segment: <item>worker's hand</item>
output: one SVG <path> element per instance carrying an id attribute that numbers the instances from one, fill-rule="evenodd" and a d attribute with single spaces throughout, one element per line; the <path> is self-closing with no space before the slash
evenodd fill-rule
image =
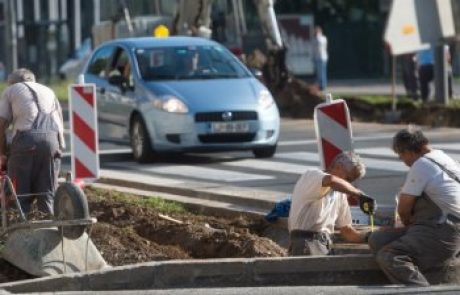
<path id="1" fill-rule="evenodd" d="M 361 210 L 365 213 L 369 215 L 373 215 L 375 212 L 377 208 L 377 204 L 375 200 L 369 196 L 363 193 L 362 192 L 359 196 L 359 205 Z"/>

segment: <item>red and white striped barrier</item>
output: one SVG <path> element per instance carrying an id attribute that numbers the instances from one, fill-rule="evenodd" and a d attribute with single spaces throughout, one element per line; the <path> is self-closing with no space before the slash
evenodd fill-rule
<path id="1" fill-rule="evenodd" d="M 326 169 L 332 162 L 338 154 L 344 151 L 353 151 L 353 141 L 351 123 L 349 111 L 345 101 L 341 99 L 332 100 L 332 96 L 328 95 L 326 102 L 316 106 L 314 112 L 314 119 L 316 134 L 318 142 L 318 148 L 322 169 Z M 368 216 L 361 212 L 358 206 L 356 208 L 357 202 L 353 199 L 348 197 L 348 201 L 351 206 L 352 219 L 354 224 L 369 224 Z"/>
<path id="2" fill-rule="evenodd" d="M 314 110 L 314 118 L 316 134 L 318 142 L 318 149 L 322 168 L 325 170 L 338 154 L 344 151 L 353 151 L 352 133 L 350 119 L 349 110 L 344 100 L 340 99 L 335 100 L 329 99 L 329 101 L 317 105 Z"/>
<path id="3" fill-rule="evenodd" d="M 71 130 L 71 154 L 72 176 L 72 181 L 77 182 L 91 182 L 99 178 L 98 131 L 97 118 L 97 107 L 95 89 L 95 84 L 75 84 L 69 86 L 69 90 L 70 106 L 69 111 Z"/>

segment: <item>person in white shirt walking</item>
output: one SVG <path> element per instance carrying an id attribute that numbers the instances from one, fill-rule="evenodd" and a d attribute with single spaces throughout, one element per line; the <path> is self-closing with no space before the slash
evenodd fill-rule
<path id="1" fill-rule="evenodd" d="M 320 90 L 325 90 L 327 86 L 327 73 L 328 51 L 327 53 L 328 42 L 326 37 L 323 33 L 322 28 L 317 25 L 314 30 L 313 49 L 313 57 L 315 68 L 317 82 L 319 86 Z"/>

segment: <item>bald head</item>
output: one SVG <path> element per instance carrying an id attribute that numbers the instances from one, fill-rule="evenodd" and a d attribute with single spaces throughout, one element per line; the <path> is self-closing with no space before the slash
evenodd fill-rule
<path id="1" fill-rule="evenodd" d="M 8 76 L 8 80 L 7 81 L 8 85 L 12 85 L 17 83 L 26 82 L 36 82 L 34 73 L 30 70 L 25 68 L 21 68 L 16 70 L 15 70 Z"/>

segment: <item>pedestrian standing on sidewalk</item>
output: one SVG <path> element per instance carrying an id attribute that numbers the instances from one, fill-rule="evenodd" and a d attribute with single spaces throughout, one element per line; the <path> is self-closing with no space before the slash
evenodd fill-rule
<path id="1" fill-rule="evenodd" d="M 18 195 L 33 195 L 26 197 L 20 197 L 20 202 L 24 213 L 29 213 L 33 201 L 36 196 L 38 210 L 47 214 L 53 214 L 54 193 L 57 186 L 57 180 L 60 168 L 61 152 L 65 145 L 63 134 L 63 123 L 62 110 L 54 92 L 49 88 L 35 81 L 35 76 L 30 70 L 22 68 L 14 71 L 8 77 L 8 86 L 3 93 L 0 99 L 0 161 L 2 165 L 7 160 L 7 170 Z M 6 149 L 6 130 L 12 124 L 13 138 L 7 155 Z"/>
<path id="2" fill-rule="evenodd" d="M 377 263 L 392 283 L 399 284 L 425 286 L 430 285 L 423 273 L 428 270 L 435 268 L 443 269 L 460 254 L 460 164 L 440 150 L 432 149 L 427 138 L 418 128 L 410 127 L 397 132 L 393 139 L 393 150 L 406 165 L 410 168 L 400 193 L 397 210 L 400 218 L 405 227 L 401 228 L 391 228 L 372 233 L 369 238 L 369 244 L 372 251 L 376 256 Z"/>
<path id="3" fill-rule="evenodd" d="M 327 49 L 328 45 L 328 41 L 326 37 L 323 33 L 322 28 L 317 25 L 314 30 L 313 47 L 313 58 L 315 67 L 316 77 L 317 82 L 319 86 L 320 90 L 325 90 L 327 86 L 327 70 L 328 54 Z"/>
<path id="4" fill-rule="evenodd" d="M 452 57 L 450 53 L 450 49 L 449 45 L 445 44 L 444 47 L 444 51 L 446 58 L 447 63 L 447 67 L 448 87 L 448 96 L 449 98 L 453 98 L 453 74 L 452 61 Z"/>
<path id="5" fill-rule="evenodd" d="M 418 87 L 416 71 L 415 53 L 409 53 L 401 55 L 402 65 L 402 71 L 403 83 L 406 91 L 406 95 L 414 100 L 418 100 Z"/>
<path id="6" fill-rule="evenodd" d="M 420 85 L 421 98 L 423 102 L 427 102 L 430 96 L 430 82 L 432 82 L 434 77 L 434 57 L 432 49 L 425 49 L 417 52 L 416 56 L 416 60 L 418 68 L 419 83 Z"/>
<path id="7" fill-rule="evenodd" d="M 359 178 L 363 177 L 365 173 L 365 168 L 357 154 L 344 152 L 337 156 L 326 170 L 312 169 L 305 172 L 296 183 L 292 196 L 292 201 L 288 221 L 288 225 L 290 237 L 289 254 L 294 256 L 301 255 L 325 255 L 330 253 L 332 244 L 332 237 L 336 226 L 346 241 L 358 243 L 366 241 L 367 234 L 362 234 L 352 227 L 352 221 L 350 209 L 348 204 L 347 195 L 360 197 L 363 193 L 350 183 Z"/>

